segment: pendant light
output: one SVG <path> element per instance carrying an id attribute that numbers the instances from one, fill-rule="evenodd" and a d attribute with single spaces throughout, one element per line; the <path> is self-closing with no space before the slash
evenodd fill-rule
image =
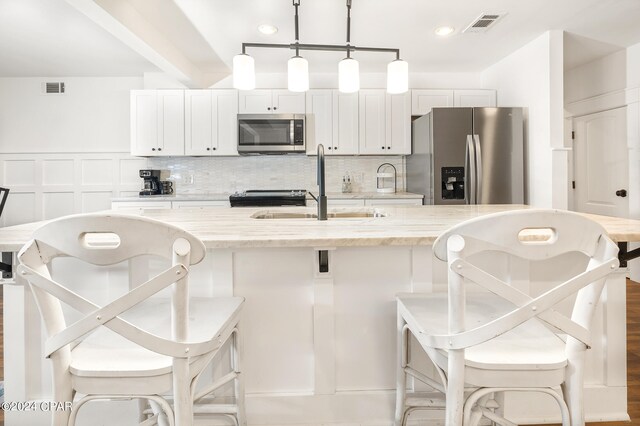
<path id="1" fill-rule="evenodd" d="M 251 90 L 255 89 L 255 62 L 253 58 L 245 53 L 237 55 L 233 57 L 233 87 L 240 90 Z"/>
<path id="2" fill-rule="evenodd" d="M 388 64 L 387 91 L 392 94 L 403 93 L 408 90 L 408 64 L 400 58 L 400 49 L 351 46 L 350 41 L 351 19 L 351 10 L 352 0 L 346 0 L 347 10 L 347 45 L 303 44 L 299 43 L 298 9 L 300 5 L 300 0 L 292 0 L 295 11 L 295 42 L 290 44 L 242 43 L 242 54 L 233 57 L 233 84 L 235 88 L 242 90 L 251 90 L 255 88 L 255 67 L 253 58 L 245 53 L 245 49 L 249 47 L 254 48 L 281 48 L 295 50 L 295 55 L 289 59 L 287 64 L 288 78 L 288 90 L 295 92 L 306 92 L 309 88 L 309 73 L 308 61 L 299 54 L 301 50 L 332 51 L 345 51 L 347 56 L 338 63 L 338 82 L 339 92 L 350 93 L 356 92 L 360 89 L 359 64 L 357 60 L 351 57 L 351 52 L 362 51 L 385 53 L 395 53 L 397 59 Z"/>
<path id="3" fill-rule="evenodd" d="M 295 55 L 288 60 L 288 90 L 295 92 L 306 92 L 309 88 L 309 84 L 308 61 L 300 56 L 298 47 L 299 43 L 298 8 L 300 4 L 300 0 L 293 0 L 293 4 L 295 9 L 295 44 L 296 48 Z"/>
<path id="4" fill-rule="evenodd" d="M 351 4 L 352 0 L 347 0 L 347 28 L 346 39 L 347 57 L 339 62 L 338 67 L 338 79 L 339 83 L 338 87 L 340 92 L 345 93 L 353 93 L 359 91 L 360 87 L 359 70 L 359 64 L 357 60 L 351 58 L 350 54 L 351 50 L 350 41 L 351 15 Z"/>
<path id="5" fill-rule="evenodd" d="M 341 60 L 338 65 L 338 77 L 339 83 L 338 88 L 341 93 L 353 93 L 359 91 L 360 87 L 359 70 L 359 65 L 358 60 L 348 57 Z"/>
<path id="6" fill-rule="evenodd" d="M 391 94 L 398 94 L 406 92 L 408 89 L 408 64 L 404 60 L 396 59 L 388 64 L 387 69 L 387 92 Z"/>

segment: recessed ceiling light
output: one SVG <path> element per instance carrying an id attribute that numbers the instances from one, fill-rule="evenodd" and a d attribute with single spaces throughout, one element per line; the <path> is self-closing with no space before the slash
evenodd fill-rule
<path id="1" fill-rule="evenodd" d="M 445 36 L 449 35 L 453 33 L 455 29 L 453 27 L 447 26 L 442 26 L 435 29 L 435 34 L 439 36 Z"/>
<path id="2" fill-rule="evenodd" d="M 276 26 L 268 24 L 263 24 L 258 26 L 258 31 L 263 34 L 266 35 L 272 35 L 278 32 L 278 28 Z"/>

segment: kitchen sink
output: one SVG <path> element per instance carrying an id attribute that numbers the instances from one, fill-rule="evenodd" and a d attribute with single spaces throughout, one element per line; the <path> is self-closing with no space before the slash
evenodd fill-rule
<path id="1" fill-rule="evenodd" d="M 377 209 L 367 209 L 365 210 L 341 210 L 329 211 L 327 214 L 327 218 L 343 219 L 356 218 L 370 218 L 387 217 L 386 213 Z M 255 219 L 317 219 L 317 214 L 315 213 L 296 212 L 278 211 L 260 211 L 253 214 L 251 217 Z"/>

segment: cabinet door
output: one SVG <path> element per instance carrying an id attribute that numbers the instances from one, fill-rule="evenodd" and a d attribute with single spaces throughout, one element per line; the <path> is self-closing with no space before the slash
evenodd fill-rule
<path id="1" fill-rule="evenodd" d="M 433 107 L 454 107 L 454 91 L 450 90 L 432 90 L 418 89 L 411 91 L 411 115 L 423 115 L 429 113 Z"/>
<path id="2" fill-rule="evenodd" d="M 148 90 L 132 90 L 130 97 L 130 108 L 131 154 L 135 156 L 149 156 L 155 154 L 158 146 L 158 125 L 157 96 L 156 91 Z"/>
<path id="3" fill-rule="evenodd" d="M 332 90 L 328 89 L 326 90 L 309 90 L 306 94 L 306 118 L 305 122 L 306 128 L 306 149 L 308 155 L 317 155 L 317 144 L 323 144 L 326 154 L 333 154 L 333 145 Z"/>
<path id="4" fill-rule="evenodd" d="M 364 199 L 354 199 L 344 198 L 346 199 L 341 198 L 335 199 L 337 198 L 329 198 L 327 201 L 327 207 L 346 207 L 350 206 L 355 207 L 359 207 L 364 206 Z"/>
<path id="5" fill-rule="evenodd" d="M 359 111 L 358 104 L 358 93 L 349 94 L 341 93 L 337 90 L 333 90 L 333 155 L 354 155 L 359 153 L 359 146 L 358 115 Z"/>
<path id="6" fill-rule="evenodd" d="M 184 123 L 184 90 L 158 90 L 158 146 L 157 155 L 171 156 L 180 155 L 184 155 L 185 128 Z"/>
<path id="7" fill-rule="evenodd" d="M 253 90 L 249 91 L 239 91 L 239 113 L 244 114 L 251 114 L 272 113 L 272 105 L 271 90 Z"/>
<path id="8" fill-rule="evenodd" d="M 387 154 L 386 133 L 385 128 L 386 124 L 385 101 L 385 91 L 381 89 L 368 89 L 359 91 L 359 150 L 360 154 Z"/>
<path id="9" fill-rule="evenodd" d="M 219 200 L 213 200 L 211 201 L 175 201 L 171 202 L 172 208 L 175 209 L 200 209 L 217 208 L 221 208 L 230 207 L 229 201 Z"/>
<path id="10" fill-rule="evenodd" d="M 365 205 L 368 206 L 394 205 L 422 205 L 422 199 L 393 198 L 377 199 L 365 199 Z"/>
<path id="11" fill-rule="evenodd" d="M 212 92 L 209 90 L 187 90 L 185 93 L 185 155 L 207 155 L 211 153 L 212 148 L 214 120 L 214 116 L 212 112 Z"/>
<path id="12" fill-rule="evenodd" d="M 212 149 L 213 149 L 213 155 L 226 156 L 238 155 L 237 147 L 238 141 L 238 123 L 237 119 L 238 109 L 238 91 L 229 89 L 231 90 L 218 90 L 212 91 L 212 96 L 214 108 L 214 134 Z"/>
<path id="13" fill-rule="evenodd" d="M 305 114 L 305 93 L 298 93 L 287 91 L 289 90 L 272 90 L 272 100 L 273 112 L 278 113 L 286 113 Z"/>
<path id="14" fill-rule="evenodd" d="M 459 107 L 496 107 L 496 90 L 454 90 L 454 106 Z"/>
<path id="15" fill-rule="evenodd" d="M 411 106 L 409 94 L 404 94 L 386 95 L 386 132 L 387 154 L 399 154 L 406 155 L 411 154 Z"/>
<path id="16" fill-rule="evenodd" d="M 111 210 L 124 210 L 129 209 L 134 210 L 145 211 L 143 210 L 170 209 L 171 207 L 171 201 L 113 201 L 111 205 Z"/>

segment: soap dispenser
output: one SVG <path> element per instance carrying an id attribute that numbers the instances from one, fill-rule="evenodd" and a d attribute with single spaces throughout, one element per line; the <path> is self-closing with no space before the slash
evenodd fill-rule
<path id="1" fill-rule="evenodd" d="M 351 178 L 348 172 L 343 176 L 342 187 L 342 192 L 345 193 L 351 193 L 352 189 Z"/>

